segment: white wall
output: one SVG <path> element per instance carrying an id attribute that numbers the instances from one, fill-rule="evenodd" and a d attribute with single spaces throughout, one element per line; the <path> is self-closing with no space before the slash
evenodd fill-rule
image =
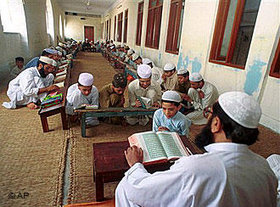
<path id="1" fill-rule="evenodd" d="M 9 73 L 11 69 L 15 66 L 14 59 L 15 57 L 20 56 L 24 57 L 26 63 L 35 56 L 39 56 L 44 48 L 48 47 L 48 38 L 46 28 L 46 18 L 45 14 L 46 4 L 46 0 L 25 0 L 23 5 L 26 23 L 26 27 L 27 33 L 9 33 L 3 32 L 2 24 L 0 24 L 0 84 L 6 84 L 9 79 Z M 55 37 L 59 34 L 58 26 L 58 16 L 60 13 L 64 19 L 63 11 L 60 9 L 55 0 L 52 0 L 53 9 L 54 17 L 54 25 Z M 64 39 L 64 36 L 59 38 Z M 54 39 L 55 43 L 56 43 L 56 38 Z"/>
<path id="2" fill-rule="evenodd" d="M 128 45 L 134 49 L 140 54 L 153 60 L 157 66 L 162 67 L 168 62 L 172 62 L 177 64 L 177 69 L 182 68 L 187 68 L 192 72 L 200 72 L 206 80 L 216 85 L 220 93 L 233 90 L 245 91 L 246 93 L 251 94 L 261 103 L 263 114 L 261 121 L 262 124 L 280 133 L 280 120 L 279 105 L 280 97 L 279 93 L 280 85 L 280 80 L 269 76 L 270 66 L 273 59 L 276 46 L 279 38 L 280 8 L 280 4 L 278 0 L 262 0 L 261 2 L 253 36 L 246 64 L 244 70 L 227 66 L 211 63 L 209 61 L 209 57 L 214 29 L 219 0 L 189 0 L 185 1 L 185 7 L 180 49 L 178 55 L 170 54 L 165 52 L 170 5 L 170 0 L 164 0 L 161 27 L 159 49 L 153 49 L 145 47 L 146 28 L 147 22 L 148 0 L 144 0 L 144 7 L 141 46 L 135 46 L 138 4 L 139 0 L 135 1 L 127 0 L 120 0 L 115 3 L 111 9 L 104 14 L 104 21 L 110 18 L 112 19 L 112 26 L 111 30 L 113 35 L 113 20 L 115 15 L 128 8 L 129 14 Z"/>
<path id="3" fill-rule="evenodd" d="M 94 28 L 94 39 L 95 41 L 101 39 L 101 18 L 89 17 L 83 17 L 87 20 L 83 20 L 79 19 L 83 16 L 76 16 L 66 15 L 66 23 L 65 36 L 68 38 L 72 38 L 76 40 L 84 40 L 84 26 L 93 26 Z"/>

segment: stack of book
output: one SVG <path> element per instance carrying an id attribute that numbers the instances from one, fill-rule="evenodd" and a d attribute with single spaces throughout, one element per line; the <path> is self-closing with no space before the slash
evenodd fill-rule
<path id="1" fill-rule="evenodd" d="M 44 98 L 41 104 L 41 108 L 48 108 L 52 106 L 60 104 L 63 100 L 63 94 L 60 92 L 55 92 L 48 95 L 48 96 Z"/>

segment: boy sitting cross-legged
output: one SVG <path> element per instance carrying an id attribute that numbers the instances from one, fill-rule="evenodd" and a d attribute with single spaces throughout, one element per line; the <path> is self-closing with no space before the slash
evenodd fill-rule
<path id="1" fill-rule="evenodd" d="M 191 122 L 188 118 L 179 111 L 181 107 L 180 102 L 181 102 L 181 98 L 179 94 L 175 91 L 167 91 L 163 93 L 162 98 L 162 108 L 157 110 L 154 114 L 153 119 L 153 127 L 152 127 L 154 132 L 161 131 L 165 131 L 176 132 L 180 135 L 188 135 Z"/>

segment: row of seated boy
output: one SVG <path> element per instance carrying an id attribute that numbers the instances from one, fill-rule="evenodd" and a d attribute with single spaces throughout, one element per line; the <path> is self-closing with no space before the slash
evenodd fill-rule
<path id="1" fill-rule="evenodd" d="M 151 79 L 151 83 L 146 86 L 148 89 L 152 88 L 156 91 L 157 97 L 160 97 L 162 93 L 168 90 L 173 90 L 177 91 L 180 95 L 182 99 L 182 107 L 180 111 L 188 117 L 191 120 L 193 124 L 199 125 L 206 124 L 207 120 L 203 115 L 203 111 L 213 104 L 218 98 L 218 91 L 216 87 L 212 84 L 204 80 L 202 76 L 198 73 L 194 73 L 190 75 L 188 69 L 181 69 L 177 70 L 176 65 L 170 62 L 165 64 L 163 70 L 155 65 L 151 59 L 147 58 L 143 58 L 127 46 L 120 44 L 115 46 L 111 40 L 111 42 L 107 41 L 106 44 L 101 42 L 101 50 L 105 50 L 110 51 L 112 56 L 119 60 L 124 62 L 137 70 L 138 67 L 142 64 L 150 66 L 152 72 Z M 140 84 L 133 83 L 128 89 L 137 87 Z M 140 90 L 146 87 L 142 85 L 137 88 Z M 143 96 L 149 98 L 147 94 Z M 142 94 L 136 95 L 142 97 Z M 158 88 L 159 84 L 161 93 Z M 148 77 L 144 77 L 145 80 Z M 137 74 L 139 80 L 139 75 Z M 134 104 L 132 100 L 132 105 Z"/>
<path id="2" fill-rule="evenodd" d="M 60 42 L 56 47 L 45 48 L 42 53 L 40 57 L 35 57 L 28 62 L 24 67 L 23 64 L 24 58 L 17 58 L 16 60 L 17 62 L 21 61 L 23 63 L 19 64 L 17 63 L 18 70 L 13 70 L 13 79 L 9 82 L 7 94 L 10 100 L 9 102 L 4 102 L 2 105 L 6 108 L 10 109 L 14 109 L 18 106 L 26 106 L 31 109 L 35 109 L 39 107 L 40 102 L 47 96 L 47 94 L 53 91 L 59 90 L 58 86 L 54 85 L 54 80 L 57 69 L 58 70 L 59 66 L 70 62 L 66 59 L 72 59 L 72 53 L 76 52 L 77 46 L 78 48 L 77 42 L 73 41 L 71 42 L 69 41 L 65 43 Z"/>

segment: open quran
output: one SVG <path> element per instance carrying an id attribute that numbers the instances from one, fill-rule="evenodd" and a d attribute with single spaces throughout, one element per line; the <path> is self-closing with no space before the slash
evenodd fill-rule
<path id="1" fill-rule="evenodd" d="M 188 156 L 192 154 L 190 150 L 186 147 L 184 145 L 179 135 L 175 132 L 155 132 L 150 131 L 146 132 L 138 133 L 132 135 L 128 139 L 130 146 L 134 145 L 142 149 L 144 158 L 143 160 L 143 164 L 149 164 L 161 162 L 166 162 L 170 160 L 175 160 L 183 156 Z"/>

